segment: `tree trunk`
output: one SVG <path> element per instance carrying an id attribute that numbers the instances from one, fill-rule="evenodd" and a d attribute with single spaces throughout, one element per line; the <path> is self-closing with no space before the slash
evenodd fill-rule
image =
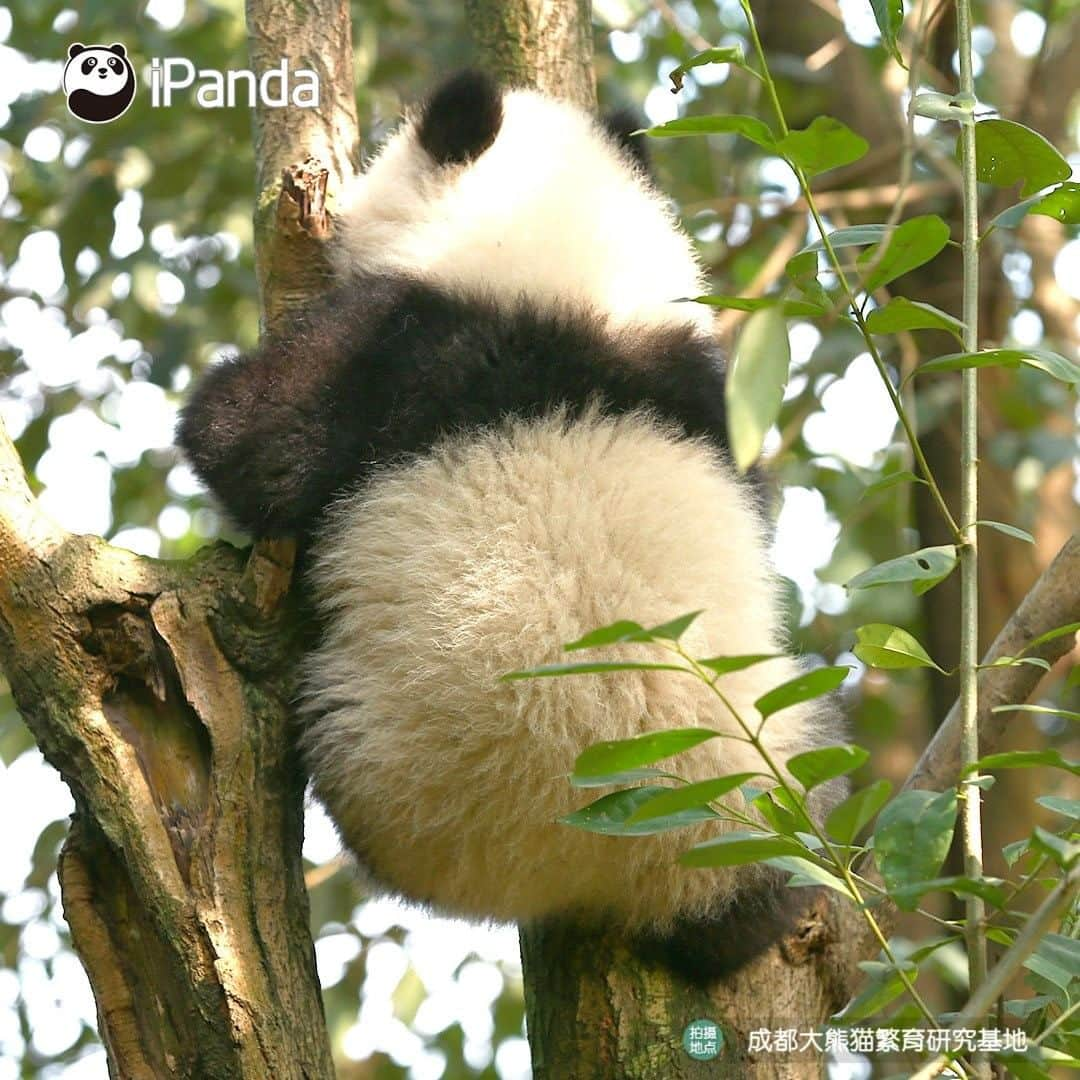
<path id="1" fill-rule="evenodd" d="M 303 779 L 290 742 L 291 662 L 300 648 L 288 626 L 291 545 L 261 544 L 249 557 L 221 543 L 180 564 L 142 558 L 92 537 L 70 536 L 47 519 L 35 505 L 14 448 L 0 425 L 0 660 L 19 708 L 46 757 L 64 775 L 77 808 L 58 868 L 66 919 L 93 988 L 111 1076 L 134 1080 L 174 1077 L 273 1080 L 331 1078 L 333 1068 L 315 968 L 301 858 Z M 337 0 L 312 0 L 301 6 L 273 0 L 249 0 L 252 67 L 258 72 L 287 59 L 292 70 L 311 68 L 321 77 L 319 109 L 260 109 L 255 122 L 259 190 L 256 249 L 265 323 L 319 293 L 324 279 L 322 243 L 329 231 L 333 194 L 352 167 L 357 145 L 348 3 Z"/>

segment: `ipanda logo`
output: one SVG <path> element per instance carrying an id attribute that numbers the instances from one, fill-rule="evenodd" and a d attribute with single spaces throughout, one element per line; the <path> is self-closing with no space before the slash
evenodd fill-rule
<path id="1" fill-rule="evenodd" d="M 172 107 L 174 91 L 194 89 L 195 102 L 199 107 L 211 109 L 246 105 L 253 109 L 258 102 L 267 107 L 317 108 L 321 100 L 318 73 L 307 68 L 292 72 L 286 59 L 259 75 L 249 70 L 231 70 L 197 69 L 193 62 L 183 57 L 152 58 L 150 72 L 151 108 Z M 137 82 L 134 70 L 123 45 L 118 43 L 105 46 L 75 43 L 70 46 L 63 78 L 63 87 L 69 111 L 78 118 L 90 123 L 107 123 L 126 113 L 134 98 Z"/>
<path id="2" fill-rule="evenodd" d="M 97 124 L 109 122 L 119 117 L 130 107 L 136 88 L 136 75 L 122 44 L 114 43 L 108 46 L 86 46 L 81 43 L 75 43 L 70 46 L 63 78 L 63 87 L 69 111 L 80 120 Z"/>

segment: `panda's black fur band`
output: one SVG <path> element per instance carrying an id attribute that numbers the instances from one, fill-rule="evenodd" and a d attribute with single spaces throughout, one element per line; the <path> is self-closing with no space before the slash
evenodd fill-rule
<path id="1" fill-rule="evenodd" d="M 254 353 L 226 361 L 206 374 L 182 414 L 177 441 L 236 522 L 258 536 L 302 534 L 316 526 L 327 504 L 382 465 L 429 448 L 444 435 L 496 424 L 506 417 L 537 418 L 564 404 L 576 412 L 597 399 L 609 413 L 646 409 L 727 453 L 722 360 L 717 346 L 687 325 L 609 331 L 600 318 L 577 309 L 541 310 L 524 299 L 508 309 L 482 297 L 461 298 L 403 276 L 357 276 L 286 333 L 269 334 Z"/>

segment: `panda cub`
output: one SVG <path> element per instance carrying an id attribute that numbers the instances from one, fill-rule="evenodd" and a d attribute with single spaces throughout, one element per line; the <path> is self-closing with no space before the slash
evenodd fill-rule
<path id="1" fill-rule="evenodd" d="M 502 91 L 485 76 L 465 72 L 446 83 L 403 123 L 360 177 L 337 227 L 338 284 L 319 305 L 245 355 L 209 370 L 184 411 L 178 439 L 195 469 L 237 522 L 258 537 L 296 535 L 304 544 L 307 588 L 319 615 L 321 639 L 304 663 L 302 747 L 314 784 L 347 844 L 379 885 L 440 912 L 478 919 L 525 922 L 553 916 L 618 926 L 649 952 L 707 980 L 742 963 L 781 934 L 806 896 L 768 867 L 687 870 L 676 858 L 707 829 L 623 840 L 567 828 L 556 820 L 596 797 L 567 783 L 576 755 L 593 743 L 697 724 L 738 734 L 714 697 L 695 681 L 660 670 L 506 683 L 500 675 L 560 659 L 562 644 L 620 618 L 653 624 L 704 608 L 684 640 L 696 656 L 783 651 L 778 581 L 767 562 L 768 529 L 756 493 L 728 462 L 722 364 L 706 307 L 674 301 L 707 290 L 691 243 L 648 178 L 630 123 L 603 124 L 581 110 L 529 90 Z M 831 709 L 821 704 L 788 709 L 770 719 L 763 736 L 777 760 L 839 740 Z M 760 767 L 746 742 L 717 738 L 676 759 L 672 767 L 691 781 Z M 749 718 L 757 696 L 799 673 L 796 660 L 779 659 L 723 677 L 725 694 Z M 625 646 L 625 655 L 656 658 L 647 646 Z"/>

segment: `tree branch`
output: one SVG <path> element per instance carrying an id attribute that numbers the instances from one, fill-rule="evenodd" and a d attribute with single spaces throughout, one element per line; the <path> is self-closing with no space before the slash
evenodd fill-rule
<path id="1" fill-rule="evenodd" d="M 1019 656 L 1034 639 L 1051 630 L 1076 620 L 1080 609 L 1080 536 L 1074 534 L 1047 568 L 992 643 L 982 661 L 984 666 L 1003 658 Z M 1024 703 L 1034 692 L 1045 673 L 1038 667 L 1027 663 L 982 669 L 978 679 L 978 724 L 982 756 L 992 752 L 1000 742 L 1014 714 L 993 711 L 996 706 Z M 961 771 L 959 705 L 955 703 L 905 783 L 904 787 L 943 790 L 957 782 Z M 1028 650 L 1024 655 L 1040 657 L 1052 664 L 1075 647 L 1074 635 L 1065 635 Z"/>

